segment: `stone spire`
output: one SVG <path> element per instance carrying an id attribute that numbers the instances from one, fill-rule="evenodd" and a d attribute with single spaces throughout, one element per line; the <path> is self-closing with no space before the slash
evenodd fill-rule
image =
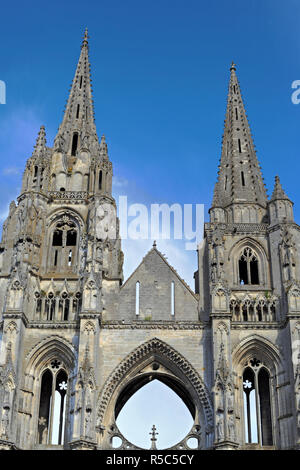
<path id="1" fill-rule="evenodd" d="M 77 149 L 83 148 L 87 150 L 93 150 L 93 153 L 98 150 L 99 145 L 94 118 L 94 110 L 92 93 L 89 55 L 88 32 L 86 28 L 81 47 L 81 51 L 77 66 L 71 87 L 67 103 L 65 108 L 63 120 L 59 128 L 55 141 L 55 149 L 76 157 Z M 76 144 L 74 144 L 74 134 L 77 134 L 76 140 Z"/>
<path id="2" fill-rule="evenodd" d="M 283 189 L 281 184 L 279 176 L 275 176 L 275 183 L 273 193 L 271 199 L 271 201 L 280 200 L 290 200 Z"/>
<path id="3" fill-rule="evenodd" d="M 226 115 L 222 145 L 222 149 L 217 182 L 215 186 L 212 208 L 225 208 L 233 204 L 254 204 L 266 208 L 267 202 L 267 196 L 260 167 L 257 159 L 254 145 L 242 98 L 239 84 L 236 73 L 236 66 L 233 62 L 230 68 L 230 76 Z"/>

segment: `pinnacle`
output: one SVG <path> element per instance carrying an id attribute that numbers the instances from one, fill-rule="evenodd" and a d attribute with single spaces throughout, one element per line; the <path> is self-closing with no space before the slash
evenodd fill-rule
<path id="1" fill-rule="evenodd" d="M 107 148 L 107 144 L 105 138 L 104 134 L 103 136 L 102 134 L 100 145 L 100 152 L 103 156 L 107 156 L 108 154 Z"/>
<path id="2" fill-rule="evenodd" d="M 273 193 L 271 199 L 271 200 L 284 199 L 289 200 L 289 199 L 282 187 L 279 176 L 275 176 L 275 183 Z"/>
<path id="3" fill-rule="evenodd" d="M 46 139 L 45 126 L 43 125 L 41 125 L 36 141 L 36 143 L 34 147 L 34 152 L 32 153 L 36 154 L 39 153 L 43 151 L 46 145 Z"/>

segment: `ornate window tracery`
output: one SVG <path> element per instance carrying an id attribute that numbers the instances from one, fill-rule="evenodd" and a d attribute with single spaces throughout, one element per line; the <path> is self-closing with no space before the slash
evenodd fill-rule
<path id="1" fill-rule="evenodd" d="M 73 271 L 76 267 L 76 259 L 78 248 L 78 228 L 74 222 L 66 216 L 64 220 L 57 222 L 50 238 L 51 248 L 50 246 L 49 267 L 49 271 Z"/>
<path id="2" fill-rule="evenodd" d="M 263 446 L 269 446 L 273 445 L 272 417 L 271 412 L 270 381 L 270 376 L 269 372 L 265 367 L 260 360 L 255 357 L 248 362 L 243 374 L 243 387 L 244 409 L 245 443 L 257 443 Z"/>
<path id="3" fill-rule="evenodd" d="M 70 293 L 65 291 L 53 293 L 51 290 L 48 294 L 45 293 L 35 292 L 34 296 L 35 306 L 35 314 L 34 316 L 35 320 L 48 321 L 73 321 L 81 311 L 82 301 L 82 296 L 80 292 Z"/>
<path id="4" fill-rule="evenodd" d="M 245 247 L 240 256 L 238 264 L 239 264 L 239 283 L 242 285 L 258 285 L 259 283 L 258 257 L 254 251 L 249 247 Z"/>

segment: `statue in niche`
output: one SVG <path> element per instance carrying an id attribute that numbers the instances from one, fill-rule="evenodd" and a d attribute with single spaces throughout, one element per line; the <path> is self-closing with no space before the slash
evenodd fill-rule
<path id="1" fill-rule="evenodd" d="M 212 282 L 216 282 L 218 280 L 223 280 L 225 275 L 224 270 L 224 239 L 221 233 L 215 233 L 212 239 L 212 260 L 211 264 L 212 268 Z"/>
<path id="2" fill-rule="evenodd" d="M 216 399 L 216 407 L 217 411 L 224 411 L 224 392 L 221 386 L 219 386 L 217 390 Z"/>
<path id="3" fill-rule="evenodd" d="M 18 208 L 18 214 L 17 212 L 18 220 L 18 228 L 17 232 L 21 233 L 20 232 L 24 229 L 23 228 L 27 215 L 27 210 L 25 209 L 25 205 L 22 203 Z"/>
<path id="4" fill-rule="evenodd" d="M 89 147 L 89 135 L 85 133 L 83 133 L 81 139 L 81 148 L 84 149 L 88 149 Z"/>
<path id="5" fill-rule="evenodd" d="M 85 435 L 86 437 L 90 437 L 91 426 L 91 422 L 92 412 L 91 408 L 86 408 L 85 419 Z"/>
<path id="6" fill-rule="evenodd" d="M 216 427 L 217 435 L 217 441 L 220 441 L 224 439 L 224 419 L 222 415 L 219 415 L 217 418 L 217 423 Z"/>
<path id="7" fill-rule="evenodd" d="M 230 386 L 228 389 L 227 405 L 227 409 L 228 413 L 233 413 L 234 411 L 234 395 L 232 390 Z"/>
<path id="8" fill-rule="evenodd" d="M 229 439 L 234 440 L 235 438 L 235 419 L 233 415 L 229 415 L 228 418 L 227 425 L 228 435 Z"/>
<path id="9" fill-rule="evenodd" d="M 213 262 L 211 265 L 211 281 L 214 283 L 218 282 L 217 281 L 217 267 L 215 263 Z"/>
<path id="10" fill-rule="evenodd" d="M 3 407 L 1 423 L 1 436 L 5 438 L 6 439 L 8 439 L 8 433 L 10 421 L 10 417 L 9 415 L 10 410 L 10 406 L 6 405 Z"/>
<path id="11" fill-rule="evenodd" d="M 99 263 L 102 263 L 103 261 L 103 256 L 102 249 L 101 245 L 97 245 L 96 250 L 96 258 Z"/>
<path id="12" fill-rule="evenodd" d="M 282 264 L 284 281 L 289 281 L 294 279 L 295 261 L 295 248 L 292 235 L 287 228 L 282 233 L 282 242 L 280 246 Z"/>
<path id="13" fill-rule="evenodd" d="M 54 145 L 54 149 L 57 151 L 62 151 L 63 153 L 65 145 L 65 141 L 64 137 L 60 134 L 59 133 L 55 139 Z"/>
<path id="14" fill-rule="evenodd" d="M 82 385 L 83 384 L 79 383 L 76 392 L 75 408 L 75 412 L 79 413 L 81 411 L 83 404 L 82 396 L 83 390 Z"/>

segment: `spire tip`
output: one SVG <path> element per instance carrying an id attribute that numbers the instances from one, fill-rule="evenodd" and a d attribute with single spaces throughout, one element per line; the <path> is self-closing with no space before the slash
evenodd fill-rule
<path id="1" fill-rule="evenodd" d="M 230 69 L 230 71 L 236 71 L 236 63 L 235 65 L 234 61 L 232 61 Z"/>
<path id="2" fill-rule="evenodd" d="M 88 46 L 88 40 L 89 38 L 88 33 L 88 29 L 86 26 L 83 39 L 82 43 L 82 47 Z"/>

